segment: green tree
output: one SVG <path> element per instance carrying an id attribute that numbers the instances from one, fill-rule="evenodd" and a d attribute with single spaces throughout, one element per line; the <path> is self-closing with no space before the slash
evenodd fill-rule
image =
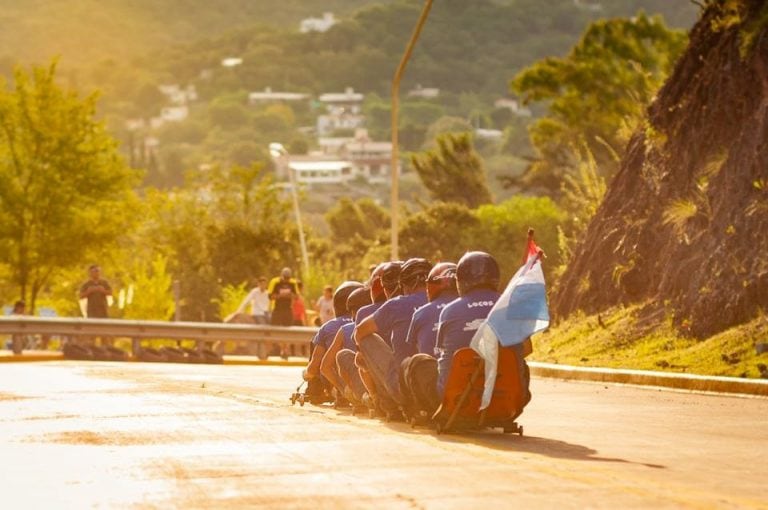
<path id="1" fill-rule="evenodd" d="M 552 276 L 556 267 L 562 262 L 558 248 L 558 228 L 565 222 L 566 214 L 548 197 L 531 197 L 517 196 L 496 205 L 483 205 L 475 211 L 479 224 L 474 239 L 477 249 L 482 249 L 494 255 L 500 264 L 502 273 L 502 285 L 508 281 L 521 264 L 523 252 L 526 245 L 527 231 L 529 227 L 534 228 L 536 233 L 536 242 L 545 252 L 548 258 L 544 266 L 545 274 Z"/>
<path id="2" fill-rule="evenodd" d="M 436 202 L 424 210 L 408 216 L 403 222 L 399 234 L 402 256 L 406 258 L 413 257 L 424 257 L 434 262 L 442 260 L 447 261 L 457 261 L 464 252 L 477 248 L 475 240 L 480 223 L 472 210 L 462 203 Z"/>
<path id="3" fill-rule="evenodd" d="M 649 17 L 642 12 L 630 19 L 603 19 L 592 23 L 568 55 L 562 58 L 548 57 L 519 72 L 511 82 L 511 89 L 529 101 L 547 101 L 549 113 L 530 127 L 530 138 L 540 157 L 525 174 L 524 185 L 540 186 L 555 194 L 559 191 L 563 175 L 574 170 L 587 152 L 593 154 L 603 175 L 609 178 L 616 169 L 616 154 L 621 154 L 631 133 L 642 119 L 645 108 L 663 82 L 686 45 L 687 37 L 683 31 L 667 29 L 660 16 Z"/>
<path id="4" fill-rule="evenodd" d="M 13 88 L 0 90 L 0 259 L 10 265 L 13 280 L 32 308 L 41 289 L 61 268 L 83 263 L 86 258 L 111 244 L 127 230 L 126 203 L 132 199 L 131 186 L 137 177 L 118 155 L 117 144 L 106 132 L 103 124 L 95 121 L 96 96 L 80 99 L 76 93 L 64 90 L 55 83 L 56 61 L 47 67 L 34 67 L 30 74 L 20 68 L 15 69 Z"/>
<path id="5" fill-rule="evenodd" d="M 331 230 L 330 238 L 328 243 L 322 243 L 317 246 L 318 258 L 338 260 L 341 268 L 354 268 L 358 267 L 368 251 L 379 244 L 381 238 L 385 237 L 390 224 L 390 220 L 388 212 L 369 198 L 364 198 L 356 201 L 343 197 L 326 213 L 325 218 Z"/>
<path id="6" fill-rule="evenodd" d="M 464 204 L 471 208 L 492 201 L 482 161 L 475 151 L 469 134 L 447 134 L 437 137 L 438 146 L 436 150 L 412 156 L 411 161 L 421 180 L 429 192 L 432 199 L 448 202 L 454 202 Z"/>

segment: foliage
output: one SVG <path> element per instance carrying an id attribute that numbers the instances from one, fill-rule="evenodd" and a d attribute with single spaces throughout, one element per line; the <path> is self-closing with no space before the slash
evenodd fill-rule
<path id="1" fill-rule="evenodd" d="M 331 233 L 329 242 L 315 244 L 316 258 L 322 261 L 333 260 L 338 262 L 339 268 L 329 268 L 334 272 L 339 272 L 339 269 L 348 268 L 355 273 L 357 268 L 362 266 L 365 255 L 372 246 L 376 246 L 381 237 L 386 237 L 390 222 L 389 213 L 369 198 L 365 198 L 354 201 L 348 198 L 342 198 L 326 213 L 325 218 L 330 228 Z"/>
<path id="2" fill-rule="evenodd" d="M 526 176 L 526 184 L 542 186 L 550 192 L 557 192 L 563 176 L 574 169 L 587 153 L 593 154 L 603 175 L 608 178 L 616 168 L 615 154 L 621 153 L 629 135 L 642 119 L 645 108 L 670 71 L 672 66 L 686 45 L 686 35 L 681 31 L 668 29 L 659 16 L 650 17 L 640 12 L 634 18 L 601 20 L 592 23 L 580 40 L 565 58 L 547 57 L 514 76 L 511 87 L 528 101 L 547 101 L 549 114 L 530 126 L 531 141 L 541 158 L 532 164 Z"/>
<path id="3" fill-rule="evenodd" d="M 118 307 L 123 304 L 122 300 L 125 299 L 123 317 L 127 319 L 154 320 L 169 320 L 173 317 L 175 306 L 172 285 L 172 277 L 168 270 L 168 260 L 165 256 L 157 254 L 147 265 L 138 260 L 133 263 L 128 273 L 122 277 L 123 288 L 118 292 Z"/>
<path id="4" fill-rule="evenodd" d="M 563 262 L 567 263 L 571 256 L 576 245 L 581 242 L 591 219 L 595 214 L 607 190 L 606 180 L 600 175 L 596 162 L 590 153 L 586 153 L 586 159 L 579 162 L 575 173 L 566 175 L 561 186 L 561 197 L 560 206 L 567 212 L 567 220 L 559 230 L 559 246 Z M 560 269 L 565 269 L 563 265 Z"/>
<path id="5" fill-rule="evenodd" d="M 232 284 L 224 285 L 221 289 L 220 295 L 218 298 L 214 298 L 213 301 L 217 306 L 218 316 L 223 319 L 235 312 L 247 295 L 250 289 L 246 281 L 239 284 Z"/>
<path id="6" fill-rule="evenodd" d="M 125 214 L 135 176 L 118 155 L 116 142 L 106 133 L 103 124 L 94 121 L 95 96 L 80 99 L 74 92 L 65 91 L 55 83 L 56 62 L 46 67 L 35 67 L 30 74 L 18 67 L 15 71 L 13 89 L 0 91 L 0 240 L 0 257 L 12 268 L 12 279 L 18 286 L 20 295 L 28 298 L 28 305 L 33 311 L 38 293 L 58 270 L 77 264 L 106 247 L 125 231 L 128 221 Z"/>
<path id="7" fill-rule="evenodd" d="M 586 316 L 580 313 L 559 322 L 547 331 L 533 337 L 534 352 L 532 358 L 537 361 L 577 366 L 609 367 L 629 369 L 663 371 L 694 374 L 758 378 L 760 373 L 757 367 L 760 359 L 754 348 L 753 339 L 765 337 L 768 332 L 768 322 L 764 316 L 705 339 L 695 339 L 680 333 L 673 327 L 670 312 L 662 310 L 662 314 L 656 320 L 649 320 L 645 303 L 629 307 L 608 309 L 599 315 Z"/>
<path id="8" fill-rule="evenodd" d="M 491 195 L 487 183 L 482 161 L 472 147 L 472 141 L 468 133 L 455 135 L 451 134 L 440 135 L 437 140 L 438 146 L 436 150 L 411 156 L 411 163 L 434 200 L 460 203 L 472 207 L 491 202 Z"/>
<path id="9" fill-rule="evenodd" d="M 545 251 L 547 258 L 544 264 L 545 274 L 550 280 L 554 270 L 561 262 L 561 256 L 557 248 L 557 233 L 565 218 L 564 212 L 548 197 L 536 197 L 516 196 L 497 205 L 483 205 L 477 209 L 476 215 L 480 223 L 479 228 L 475 235 L 475 246 L 494 255 L 498 259 L 502 272 L 502 283 L 506 283 L 521 265 L 527 237 L 527 228 L 534 228 L 536 242 Z"/>
<path id="10" fill-rule="evenodd" d="M 464 252 L 474 249 L 475 243 L 475 237 L 480 227 L 480 223 L 472 210 L 464 204 L 453 202 L 435 202 L 424 210 L 406 217 L 400 228 L 399 237 L 401 256 L 405 258 L 416 257 L 424 257 L 434 262 L 442 260 L 457 261 Z"/>

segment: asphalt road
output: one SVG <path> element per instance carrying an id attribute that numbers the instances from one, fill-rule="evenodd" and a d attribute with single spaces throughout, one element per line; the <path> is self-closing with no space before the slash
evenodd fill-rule
<path id="1" fill-rule="evenodd" d="M 440 436 L 429 430 L 363 418 L 329 408 L 291 406 L 288 397 L 299 381 L 300 368 L 122 363 L 8 363 L 0 367 L 0 508 L 322 508 L 768 508 L 768 399 L 706 395 L 626 386 L 533 379 L 533 400 L 519 421 L 526 427 L 524 438 L 492 431 Z"/>

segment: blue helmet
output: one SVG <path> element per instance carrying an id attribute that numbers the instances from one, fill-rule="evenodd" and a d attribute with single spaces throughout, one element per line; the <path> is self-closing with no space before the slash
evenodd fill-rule
<path id="1" fill-rule="evenodd" d="M 356 290 L 363 287 L 362 283 L 355 281 L 345 281 L 337 287 L 333 295 L 333 303 L 334 313 L 337 318 L 348 313 L 347 301 L 351 293 Z"/>
<path id="2" fill-rule="evenodd" d="M 485 252 L 476 251 L 466 253 L 462 256 L 457 265 L 456 273 L 457 287 L 460 296 L 463 296 L 470 291 L 477 288 L 485 288 L 493 290 L 498 290 L 500 278 L 500 270 L 497 262 L 494 257 Z"/>

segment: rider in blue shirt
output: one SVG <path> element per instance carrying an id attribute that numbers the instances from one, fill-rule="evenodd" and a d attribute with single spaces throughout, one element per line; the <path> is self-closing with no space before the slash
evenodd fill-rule
<path id="1" fill-rule="evenodd" d="M 335 318 L 323 324 L 313 338 L 311 344 L 312 351 L 309 363 L 303 374 L 305 380 L 310 381 L 314 378 L 320 376 L 320 370 L 322 359 L 330 346 L 337 332 L 344 324 L 352 322 L 352 318 L 347 308 L 347 300 L 350 294 L 355 290 L 363 286 L 360 282 L 346 281 L 339 286 L 334 293 L 333 298 L 333 302 Z"/>
<path id="2" fill-rule="evenodd" d="M 435 356 L 436 340 L 440 313 L 445 306 L 458 297 L 455 278 L 456 264 L 449 262 L 443 262 L 434 266 L 427 277 L 427 294 L 429 302 L 415 311 L 407 334 L 406 343 L 410 345 L 415 345 L 419 353 Z"/>
<path id="3" fill-rule="evenodd" d="M 396 402 L 400 401 L 399 382 L 399 367 L 403 360 L 415 352 L 415 346 L 409 346 L 406 342 L 408 329 L 414 310 L 427 303 L 426 286 L 426 279 L 432 266 L 426 259 L 414 258 L 407 261 L 403 264 L 399 277 L 399 281 L 403 295 L 389 300 L 371 316 L 362 321 L 355 331 L 355 338 L 378 387 L 385 389 L 388 397 Z M 377 332 L 380 336 L 372 335 Z"/>
<path id="4" fill-rule="evenodd" d="M 406 340 L 409 345 L 417 346 L 419 352 L 405 359 L 400 366 L 400 378 L 401 408 L 404 414 L 413 424 L 426 421 L 434 412 L 440 404 L 436 389 L 437 374 L 436 345 L 439 316 L 443 308 L 459 297 L 456 285 L 456 263 L 442 262 L 434 266 L 427 277 L 427 294 L 430 302 L 414 311 Z"/>
<path id="5" fill-rule="evenodd" d="M 437 337 L 437 348 L 439 352 L 437 388 L 438 395 L 442 398 L 455 351 L 463 347 L 468 347 L 476 331 L 486 318 L 499 296 L 498 289 L 500 277 L 499 265 L 492 256 L 484 252 L 468 252 L 458 262 L 456 275 L 459 298 L 447 305 L 441 313 Z"/>
<path id="6" fill-rule="evenodd" d="M 355 348 L 352 338 L 352 334 L 354 327 L 354 322 L 351 320 L 339 328 L 331 344 L 327 350 L 322 360 L 320 370 L 324 377 L 338 390 L 340 398 L 336 400 L 337 405 L 344 404 L 344 400 L 350 400 L 349 396 L 345 396 L 347 385 L 346 379 L 340 373 L 340 367 L 337 363 L 337 355 L 344 348 Z M 360 287 L 351 292 L 347 300 L 347 311 L 352 320 L 360 308 L 371 303 L 370 291 L 365 287 Z M 362 381 L 358 384 L 362 387 Z"/>

